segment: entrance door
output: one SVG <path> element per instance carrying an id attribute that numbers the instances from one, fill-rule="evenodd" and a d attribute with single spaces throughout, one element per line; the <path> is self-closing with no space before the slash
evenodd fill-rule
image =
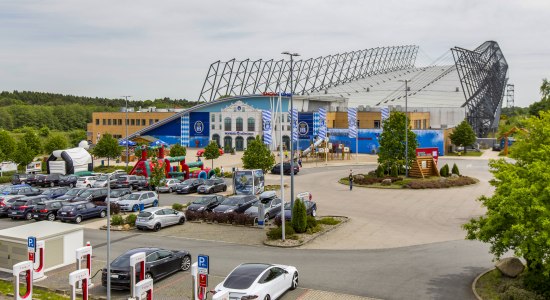
<path id="1" fill-rule="evenodd" d="M 244 141 L 243 137 L 239 136 L 238 137 L 237 136 L 235 140 L 236 142 L 236 151 L 243 151 L 244 149 Z"/>
<path id="2" fill-rule="evenodd" d="M 232 140 L 231 136 L 225 136 L 224 139 L 224 149 L 228 149 L 230 151 L 232 148 Z"/>

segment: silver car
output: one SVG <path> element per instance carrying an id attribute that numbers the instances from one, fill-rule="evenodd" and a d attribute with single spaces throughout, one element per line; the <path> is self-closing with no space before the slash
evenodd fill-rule
<path id="1" fill-rule="evenodd" d="M 168 208 L 153 207 L 144 210 L 138 214 L 136 221 L 136 229 L 141 230 L 147 229 L 157 231 L 164 227 L 177 224 L 183 225 L 186 220 L 185 216 L 182 212 L 172 209 Z"/>
<path id="2" fill-rule="evenodd" d="M 126 196 L 122 198 L 117 202 L 120 207 L 121 211 L 133 211 L 135 212 L 140 210 L 140 206 L 142 205 L 145 207 L 154 207 L 158 206 L 158 196 L 155 192 L 149 191 L 141 191 L 139 192 L 135 192 Z"/>
<path id="3" fill-rule="evenodd" d="M 167 192 L 171 193 L 176 190 L 177 186 L 177 185 L 181 183 L 181 181 L 177 179 L 165 179 L 157 189 L 158 192 Z"/>
<path id="4" fill-rule="evenodd" d="M 281 210 L 282 200 L 276 196 L 275 191 L 267 191 L 262 193 L 259 197 L 259 201 L 255 203 L 243 213 L 253 217 L 258 217 L 259 211 L 259 206 L 262 205 L 264 206 L 264 219 L 270 219 L 276 216 Z"/>

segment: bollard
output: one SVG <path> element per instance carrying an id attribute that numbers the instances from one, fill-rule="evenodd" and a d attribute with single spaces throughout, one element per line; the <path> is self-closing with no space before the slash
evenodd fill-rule
<path id="1" fill-rule="evenodd" d="M 14 299 L 17 300 L 32 299 L 33 283 L 33 261 L 24 261 L 17 264 L 13 265 L 12 273 L 14 278 Z M 27 290 L 25 295 L 21 296 L 19 291 L 20 279 L 20 274 L 25 271 L 25 275 Z"/>
<path id="2" fill-rule="evenodd" d="M 88 271 L 89 276 L 91 276 L 92 262 L 92 247 L 90 246 L 87 246 L 76 249 L 76 270 L 80 270 L 83 269 L 82 266 L 82 259 L 86 257 L 86 267 Z M 91 280 L 88 280 L 88 287 L 92 286 Z M 77 282 L 77 288 L 81 288 L 80 282 Z"/>
<path id="3" fill-rule="evenodd" d="M 145 252 L 140 252 L 134 254 L 130 256 L 130 283 L 131 297 L 134 298 L 138 296 L 135 293 L 135 288 L 137 284 L 138 283 L 144 280 L 145 274 L 145 259 L 146 257 Z M 139 276 L 139 280 L 136 281 L 136 265 L 139 264 L 139 270 L 140 268 Z"/>
<path id="4" fill-rule="evenodd" d="M 134 294 L 136 295 L 135 299 L 142 300 L 142 299 L 151 300 L 153 299 L 153 280 L 149 278 L 150 279 L 145 279 L 137 283 L 134 288 Z M 145 298 L 142 294 L 146 294 Z"/>
<path id="5" fill-rule="evenodd" d="M 88 288 L 90 279 L 89 278 L 90 276 L 87 269 L 82 269 L 71 272 L 69 275 L 69 283 L 71 286 L 71 300 L 75 300 L 76 299 L 76 295 L 77 285 L 83 286 L 82 287 L 82 300 L 88 300 Z"/>

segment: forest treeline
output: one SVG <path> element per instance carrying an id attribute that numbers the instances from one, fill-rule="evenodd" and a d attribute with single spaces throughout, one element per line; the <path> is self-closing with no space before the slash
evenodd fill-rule
<path id="1" fill-rule="evenodd" d="M 65 131 L 77 129 L 86 129 L 86 124 L 91 122 L 92 112 L 119 111 L 121 107 L 125 106 L 125 99 L 111 99 L 95 97 L 86 97 L 39 92 L 23 91 L 16 91 L 10 92 L 4 91 L 0 93 L 0 128 L 11 130 L 26 127 L 31 127 L 38 128 L 47 127 L 51 129 Z M 177 99 L 163 98 L 161 99 L 149 100 L 129 101 L 128 106 L 136 109 L 140 107 L 148 107 L 153 106 L 159 108 L 185 108 L 193 106 L 197 103 L 183 99 Z"/>

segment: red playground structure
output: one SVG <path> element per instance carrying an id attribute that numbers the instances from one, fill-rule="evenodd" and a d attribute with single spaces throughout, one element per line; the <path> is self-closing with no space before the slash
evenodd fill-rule
<path id="1" fill-rule="evenodd" d="M 215 175 L 215 172 L 209 168 L 205 168 L 202 161 L 187 163 L 185 161 L 185 156 L 171 157 L 164 157 L 164 145 L 159 150 L 158 161 L 156 162 L 164 167 L 166 178 L 186 179 L 193 178 L 199 178 L 208 179 Z M 141 153 L 141 158 L 132 169 L 129 174 L 132 175 L 140 175 L 149 178 L 152 173 L 152 161 L 147 158 L 147 152 L 145 147 Z"/>

